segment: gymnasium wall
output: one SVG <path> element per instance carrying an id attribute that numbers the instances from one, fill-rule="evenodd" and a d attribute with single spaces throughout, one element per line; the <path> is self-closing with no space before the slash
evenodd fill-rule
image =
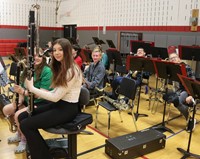
<path id="1" fill-rule="evenodd" d="M 79 39 L 80 46 L 93 42 L 91 37 L 96 36 L 103 40 L 109 39 L 113 40 L 116 46 L 119 46 L 118 37 L 120 31 L 131 32 L 139 32 L 143 33 L 143 41 L 154 41 L 156 46 L 166 47 L 170 45 L 194 45 L 192 44 L 200 45 L 200 41 L 199 26 L 197 32 L 190 32 L 192 9 L 198 9 L 200 5 L 200 0 L 103 0 L 99 1 L 93 0 L 49 0 L 20 0 L 16 1 L 12 0 L 5 0 L 7 1 L 0 0 L 0 31 L 1 39 L 25 39 L 27 35 L 28 13 L 32 5 L 36 3 L 40 5 L 40 42 L 42 46 L 53 37 L 63 37 L 63 25 L 77 24 L 77 32 Z M 106 48 L 107 44 L 102 47 Z"/>

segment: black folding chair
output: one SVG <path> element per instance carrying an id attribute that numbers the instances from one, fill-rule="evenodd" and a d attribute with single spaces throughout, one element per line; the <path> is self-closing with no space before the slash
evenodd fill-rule
<path id="1" fill-rule="evenodd" d="M 108 112 L 108 137 L 109 135 L 110 126 L 111 116 L 111 112 L 114 111 L 119 111 L 120 118 L 122 123 L 121 112 L 121 111 L 126 110 L 132 109 L 132 115 L 133 121 L 137 132 L 137 128 L 135 116 L 133 112 L 134 101 L 136 92 L 136 84 L 135 80 L 131 79 L 127 77 L 124 77 L 122 80 L 122 81 L 119 88 L 119 95 L 117 100 L 114 100 L 106 96 L 103 97 L 104 101 L 98 102 L 97 108 L 96 111 L 96 118 L 95 127 L 97 128 L 98 115 L 98 111 L 99 107 L 100 106 L 107 110 Z M 120 96 L 123 96 L 123 98 L 120 98 Z M 124 100 L 125 99 L 127 100 Z"/>

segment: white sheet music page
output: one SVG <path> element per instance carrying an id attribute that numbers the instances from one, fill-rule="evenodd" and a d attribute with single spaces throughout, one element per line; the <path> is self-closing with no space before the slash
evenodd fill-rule
<path id="1" fill-rule="evenodd" d="M 2 74 L 4 70 L 4 68 L 1 62 L 0 63 L 0 74 Z"/>

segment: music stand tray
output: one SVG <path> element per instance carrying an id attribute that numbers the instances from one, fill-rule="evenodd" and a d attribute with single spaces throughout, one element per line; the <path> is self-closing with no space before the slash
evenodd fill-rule
<path id="1" fill-rule="evenodd" d="M 182 75 L 178 74 L 178 76 L 181 81 L 181 82 L 188 93 L 189 94 L 194 98 L 196 99 L 200 99 L 200 82 L 191 78 L 186 77 Z M 200 159 L 200 155 L 195 154 L 190 152 L 190 147 L 192 135 L 192 130 L 190 130 L 190 132 L 189 137 L 187 150 L 183 150 L 182 148 L 177 148 L 177 150 L 181 152 L 183 155 L 184 153 L 183 159 L 190 157 L 192 157 Z M 196 101 L 194 101 L 193 103 L 194 111 L 193 109 L 192 121 L 194 121 L 196 109 Z"/>

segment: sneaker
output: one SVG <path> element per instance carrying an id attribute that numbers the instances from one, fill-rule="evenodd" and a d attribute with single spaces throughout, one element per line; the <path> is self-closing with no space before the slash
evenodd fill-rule
<path id="1" fill-rule="evenodd" d="M 190 132 L 194 130 L 195 128 L 196 123 L 196 119 L 195 118 L 193 122 L 192 118 L 190 118 L 187 125 L 186 130 L 188 132 Z"/>
<path id="2" fill-rule="evenodd" d="M 7 139 L 9 145 L 10 144 L 20 142 L 21 139 L 20 138 L 19 134 L 17 133 L 14 135 L 16 136 L 10 137 Z"/>
<path id="3" fill-rule="evenodd" d="M 18 145 L 15 150 L 15 154 L 17 154 L 25 152 L 26 148 L 26 142 L 22 141 L 18 143 L 20 144 Z"/>

